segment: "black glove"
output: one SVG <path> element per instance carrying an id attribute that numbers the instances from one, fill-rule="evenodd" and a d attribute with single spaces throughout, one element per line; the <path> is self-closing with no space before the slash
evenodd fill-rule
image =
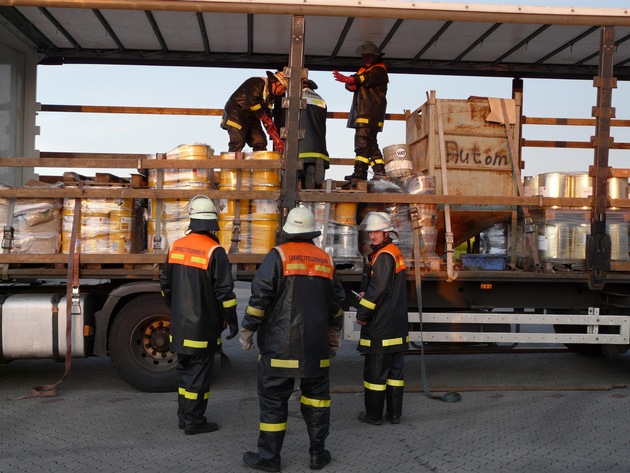
<path id="1" fill-rule="evenodd" d="M 223 314 L 223 318 L 228 327 L 230 332 L 226 339 L 230 340 L 236 336 L 239 332 L 238 320 L 236 310 L 236 306 L 228 309 L 224 309 Z"/>

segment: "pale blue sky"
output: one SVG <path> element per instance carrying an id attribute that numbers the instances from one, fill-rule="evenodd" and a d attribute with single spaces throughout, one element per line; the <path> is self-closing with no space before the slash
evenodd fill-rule
<path id="1" fill-rule="evenodd" d="M 37 101 L 47 104 L 222 108 L 227 98 L 242 81 L 251 76 L 265 74 L 262 70 L 138 66 L 134 67 L 65 65 L 61 66 L 39 66 Z M 145 153 L 166 152 L 183 143 L 206 143 L 214 148 L 216 154 L 227 149 L 227 133 L 219 127 L 219 117 L 154 116 L 41 113 L 37 119 L 42 133 L 37 139 L 37 148 L 42 151 L 121 153 Z M 464 99 L 470 96 L 511 97 L 511 79 L 466 77 L 391 75 L 388 97 L 388 113 L 401 113 L 406 109 L 414 110 L 425 102 L 427 90 L 436 90 L 437 96 L 446 99 Z M 596 90 L 590 81 L 559 81 L 526 79 L 524 83 L 524 114 L 528 116 L 589 118 L 596 99 Z M 554 171 L 586 171 L 593 160 L 593 150 L 539 149 L 524 149 L 525 175 Z M 329 111 L 347 112 L 352 98 L 332 77 L 331 72 L 314 72 L 310 75 L 319 85 L 319 92 L 327 100 Z M 345 128 L 345 120 L 328 120 L 328 148 L 332 157 L 353 157 L 353 130 Z M 525 138 L 587 141 L 594 131 L 589 127 L 525 127 Z M 485 0 L 485 4 L 603 7 L 619 8 L 623 2 L 618 0 L 542 0 L 501 1 Z M 617 111 L 617 118 L 630 118 L 630 84 L 621 81 L 613 93 L 613 104 Z M 404 123 L 388 122 L 379 137 L 380 147 L 405 142 Z M 624 160 L 624 152 L 611 151 L 611 166 L 630 167 Z M 612 128 L 616 142 L 630 142 L 630 133 Z M 335 170 L 329 176 L 339 180 L 346 169 Z"/>

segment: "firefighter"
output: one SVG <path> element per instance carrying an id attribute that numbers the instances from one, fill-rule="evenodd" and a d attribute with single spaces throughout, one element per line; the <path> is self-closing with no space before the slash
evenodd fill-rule
<path id="1" fill-rule="evenodd" d="M 260 355 L 258 363 L 258 386 L 260 425 L 257 452 L 245 452 L 243 461 L 252 468 L 267 471 L 280 471 L 282 447 L 288 421 L 288 401 L 293 391 L 296 377 L 300 379 L 300 406 L 310 440 L 310 469 L 321 469 L 331 461 L 331 455 L 324 447 L 329 431 L 330 417 L 329 368 L 331 353 L 339 346 L 342 321 L 340 305 L 345 297 L 344 290 L 336 276 L 332 258 L 312 242 L 322 232 L 316 231 L 313 214 L 307 208 L 299 207 L 291 210 L 282 229 L 285 242 L 274 248 L 266 255 L 251 284 L 252 293 L 241 326 L 240 344 L 244 350 L 254 349 L 253 336 L 256 331 Z"/>
<path id="2" fill-rule="evenodd" d="M 382 130 L 385 117 L 387 101 L 386 97 L 389 79 L 386 67 L 382 60 L 382 54 L 374 43 L 366 41 L 357 50 L 357 54 L 363 57 L 363 65 L 355 75 L 346 76 L 335 70 L 333 74 L 336 81 L 344 83 L 347 90 L 353 92 L 352 106 L 346 127 L 355 129 L 355 136 L 354 140 L 355 154 L 354 173 L 344 177 L 349 183 L 353 180 L 367 180 L 367 170 L 371 165 L 375 178 L 386 176 L 383 157 L 377 141 L 377 134 Z"/>
<path id="3" fill-rule="evenodd" d="M 321 188 L 325 174 L 325 170 L 329 168 L 329 156 L 326 144 L 326 126 L 327 106 L 325 100 L 315 91 L 318 87 L 314 80 L 306 79 L 302 81 L 302 97 L 306 104 L 306 108 L 301 111 L 300 125 L 305 131 L 304 139 L 299 141 L 299 158 L 303 163 L 303 169 L 299 174 L 303 189 L 310 189 Z"/>
<path id="4" fill-rule="evenodd" d="M 184 237 L 175 241 L 170 248 L 160 279 L 161 292 L 172 312 L 170 330 L 171 350 L 177 354 L 177 371 L 179 375 L 178 404 L 179 427 L 187 436 L 215 431 L 219 428 L 216 423 L 207 421 L 205 414 L 208 401 L 214 355 L 221 350 L 221 332 L 229 325 L 230 334 L 226 338 L 234 338 L 238 333 L 238 323 L 236 311 L 237 300 L 233 291 L 234 286 L 227 256 L 214 232 L 219 230 L 215 205 L 207 196 L 199 195 L 190 200 L 188 211 L 190 220 L 189 227 Z"/>
<path id="5" fill-rule="evenodd" d="M 369 212 L 359 228 L 368 231 L 372 250 L 365 267 L 356 319 L 361 328 L 360 339 L 357 350 L 364 354 L 364 396 L 365 412 L 361 412 L 358 417 L 359 421 L 381 426 L 385 405 L 386 409 L 385 417 L 393 424 L 398 424 L 401 419 L 404 382 L 404 352 L 408 347 L 408 329 L 406 267 L 403 257 L 398 247 L 392 241 L 391 234 L 398 235 L 393 229 L 389 214 L 382 212 Z"/>
<path id="6" fill-rule="evenodd" d="M 267 77 L 251 77 L 241 84 L 231 96 L 226 103 L 221 123 L 221 127 L 229 132 L 229 152 L 241 152 L 247 143 L 255 151 L 264 151 L 267 147 L 267 140 L 261 126 L 261 121 L 274 145 L 275 150 L 282 153 L 284 149 L 284 143 L 279 136 L 278 131 L 272 120 L 271 109 L 275 97 L 283 95 L 288 86 L 288 80 L 281 71 L 272 72 L 266 71 Z"/>

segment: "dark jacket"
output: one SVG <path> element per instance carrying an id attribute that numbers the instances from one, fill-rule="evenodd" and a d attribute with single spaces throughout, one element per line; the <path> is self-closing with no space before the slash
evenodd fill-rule
<path id="1" fill-rule="evenodd" d="M 221 125 L 222 128 L 227 129 L 228 125 L 228 120 L 234 122 L 230 125 L 238 124 L 237 128 L 242 125 L 243 116 L 252 115 L 260 120 L 265 114 L 271 118 L 271 109 L 274 97 L 269 90 L 268 83 L 268 79 L 261 77 L 251 77 L 244 82 L 238 87 L 225 104 Z"/>
<path id="2" fill-rule="evenodd" d="M 221 334 L 224 323 L 224 312 L 236 310 L 236 298 L 233 290 L 234 286 L 225 249 L 220 246 L 216 237 L 208 233 L 190 233 L 184 237 L 175 241 L 170 248 L 160 279 L 160 284 L 163 295 L 172 312 L 170 332 L 171 336 L 171 348 L 174 352 L 192 355 L 214 353 L 221 344 Z"/>
<path id="3" fill-rule="evenodd" d="M 354 80 L 354 85 L 346 85 L 346 89 L 351 90 L 356 86 L 353 97 L 352 107 L 348 119 L 347 128 L 357 128 L 368 127 L 374 129 L 382 130 L 386 112 L 387 102 L 386 97 L 389 79 L 386 67 L 382 61 L 379 61 L 368 68 L 363 67 L 353 76 Z"/>
<path id="4" fill-rule="evenodd" d="M 397 246 L 389 238 L 377 247 L 373 247 L 373 251 L 369 257 L 369 267 L 367 273 L 366 287 L 362 288 L 364 295 L 360 302 L 357 313 L 357 320 L 366 324 L 362 326 L 359 344 L 357 350 L 363 353 L 385 353 L 405 351 L 408 347 L 407 277 L 404 260 Z"/>
<path id="5" fill-rule="evenodd" d="M 322 97 L 311 89 L 305 86 L 302 91 L 302 97 L 306 102 L 306 108 L 301 111 L 300 125 L 305 131 L 305 138 L 299 141 L 299 158 L 306 163 L 314 163 L 316 158 L 324 159 L 324 165 L 325 169 L 329 168 L 329 156 L 326 144 L 326 125 L 327 107 L 326 103 Z"/>
<path id="6" fill-rule="evenodd" d="M 256 273 L 251 285 L 252 292 L 242 325 L 246 329 L 258 332 L 257 340 L 264 369 L 271 375 L 282 377 L 327 377 L 329 364 L 328 331 L 329 327 L 341 328 L 343 321 L 339 313 L 340 305 L 345 297 L 344 290 L 335 274 L 332 258 L 310 240 L 293 240 L 272 249 L 266 256 Z"/>

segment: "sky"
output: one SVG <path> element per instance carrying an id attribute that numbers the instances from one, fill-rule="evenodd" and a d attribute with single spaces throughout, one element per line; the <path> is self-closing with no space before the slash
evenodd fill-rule
<path id="1" fill-rule="evenodd" d="M 248 77 L 264 75 L 264 70 L 179 67 L 64 65 L 60 66 L 39 66 L 38 72 L 37 101 L 44 104 L 211 108 L 221 108 L 237 86 Z M 181 144 L 202 143 L 210 145 L 217 154 L 227 150 L 228 134 L 219 127 L 220 117 L 190 117 L 167 115 L 140 116 L 124 114 L 50 113 L 41 112 L 36 122 L 41 131 L 35 147 L 42 151 L 154 154 L 169 151 Z M 510 78 L 465 77 L 390 74 L 387 112 L 397 113 L 418 108 L 426 101 L 426 93 L 434 89 L 439 99 L 465 99 L 471 96 L 510 97 L 512 84 Z M 591 118 L 591 109 L 595 105 L 597 91 L 590 81 L 562 81 L 525 79 L 523 114 L 532 117 L 556 117 Z M 522 175 L 534 175 L 546 172 L 586 171 L 593 160 L 593 150 L 525 148 L 522 154 L 526 165 Z M 343 89 L 343 85 L 334 81 L 331 72 L 312 71 L 309 76 L 319 84 L 318 91 L 327 102 L 329 111 L 348 112 L 351 104 L 351 95 Z M 590 127 L 552 127 L 530 126 L 524 128 L 523 137 L 534 139 L 588 141 L 594 130 Z M 331 119 L 328 123 L 327 143 L 330 156 L 352 158 L 354 130 L 345 127 L 345 120 Z M 623 0 L 486 0 L 472 3 L 511 5 L 599 7 L 620 8 Z M 405 123 L 389 121 L 378 138 L 381 149 L 392 144 L 405 143 Z M 630 103 L 630 83 L 619 82 L 613 93 L 613 105 L 617 111 L 617 118 L 628 119 L 630 114 L 623 106 Z M 623 160 L 623 152 L 611 150 L 609 163 L 615 167 L 629 167 Z M 616 142 L 630 142 L 630 133 L 613 127 L 612 132 Z M 339 167 L 328 172 L 327 177 L 340 180 L 351 168 Z M 84 170 L 89 176 L 95 170 Z M 462 3 L 448 0 L 442 3 Z M 117 172 L 124 177 L 129 172 Z"/>

